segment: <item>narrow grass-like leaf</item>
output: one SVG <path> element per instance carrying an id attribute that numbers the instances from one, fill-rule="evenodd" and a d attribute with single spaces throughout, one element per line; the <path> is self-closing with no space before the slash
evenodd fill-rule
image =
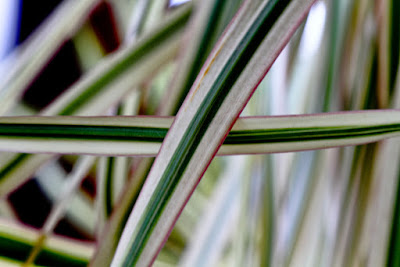
<path id="1" fill-rule="evenodd" d="M 196 5 L 197 11 L 193 19 L 185 34 L 184 39 L 188 41 L 181 47 L 181 58 L 179 58 L 179 65 L 176 70 L 175 74 L 169 89 L 166 94 L 163 104 L 158 112 L 159 115 L 175 115 L 178 111 L 189 91 L 207 57 L 217 40 L 217 36 L 221 34 L 227 23 L 225 16 L 229 19 L 233 16 L 238 4 L 238 0 L 228 2 L 219 0 L 213 0 L 215 1 L 199 2 Z"/>
<path id="2" fill-rule="evenodd" d="M 252 13 L 250 20 L 244 21 L 242 16 L 246 16 L 246 5 L 242 6 L 231 25 L 225 36 L 219 43 L 206 64 L 179 112 L 148 177 L 123 233 L 113 261 L 113 265 L 149 265 L 155 258 L 174 222 L 196 186 L 202 174 L 217 151 L 227 133 L 254 90 L 314 1 L 291 2 L 287 1 L 269 1 L 261 3 L 256 13 Z M 281 23 L 284 19 L 291 18 L 291 23 Z M 244 23 L 243 28 L 232 25 Z M 239 28 L 241 33 L 234 32 Z M 264 59 L 259 61 L 262 54 Z M 247 4 L 251 5 L 250 0 Z"/>
<path id="3" fill-rule="evenodd" d="M 99 160 L 98 169 L 98 180 L 97 185 L 96 200 L 98 216 L 98 221 L 97 230 L 98 236 L 104 235 L 103 231 L 107 220 L 111 215 L 112 210 L 119 198 L 120 194 L 124 187 L 128 179 L 128 173 L 130 161 L 127 157 L 112 157 L 106 158 L 104 157 Z M 125 31 L 122 35 L 124 35 L 124 40 L 123 45 L 127 45 L 136 41 L 139 36 L 143 34 L 145 21 L 149 19 L 149 13 L 160 5 L 161 1 L 146 1 L 140 0 L 135 2 L 129 18 L 129 22 Z M 117 115 L 130 116 L 137 115 L 140 109 L 141 97 L 142 93 L 140 88 L 136 88 L 129 96 L 125 98 L 115 112 Z M 119 1 L 114 3 L 117 7 L 124 7 L 125 10 L 129 5 Z M 119 8 L 119 12 L 123 14 L 123 10 Z M 107 244 L 109 251 L 112 246 Z M 125 30 L 125 27 L 120 28 Z"/>
<path id="4" fill-rule="evenodd" d="M 205 55 L 209 52 L 214 42 L 209 42 L 215 27 L 219 25 L 220 15 L 218 15 L 225 10 L 217 9 L 222 1 L 208 1 L 194 4 L 196 13 L 192 18 L 185 32 L 184 41 L 181 46 L 178 62 L 175 72 L 174 80 L 166 92 L 167 98 L 162 100 L 162 104 L 157 113 L 163 115 L 171 115 L 172 109 L 177 109 L 177 105 L 176 101 L 186 95 L 193 81 L 203 62 Z M 140 160 L 140 164 L 135 167 L 136 170 L 127 185 L 120 200 L 113 215 L 110 219 L 107 224 L 114 227 L 108 227 L 102 237 L 108 241 L 102 243 L 91 264 L 95 266 L 99 264 L 108 264 L 110 263 L 118 241 L 128 217 L 129 213 L 133 206 L 135 200 L 153 162 L 152 159 Z M 146 18 L 146 27 L 154 23 L 153 18 L 159 16 L 160 11 L 157 11 L 163 2 L 165 8 L 166 1 L 156 1 L 151 4 L 149 14 Z"/>
<path id="5" fill-rule="evenodd" d="M 147 161 L 148 165 L 141 164 L 136 168 L 134 170 L 135 176 L 129 179 L 124 189 L 125 189 L 114 210 L 105 227 L 105 230 L 100 238 L 101 243 L 93 258 L 90 262 L 90 266 L 98 266 L 101 264 L 109 265 L 110 264 L 116 248 L 119 239 L 126 221 L 129 214 L 128 211 L 132 209 L 132 207 L 136 200 L 144 181 L 140 179 L 132 179 L 138 177 L 146 177 L 146 175 L 149 171 L 152 161 Z"/>
<path id="6" fill-rule="evenodd" d="M 28 153 L 53 153 L 140 156 L 155 156 L 159 149 L 173 121 L 172 117 L 121 116 L 117 117 L 4 117 L 0 118 L 0 150 Z M 354 145 L 373 142 L 400 135 L 400 110 L 376 110 L 374 111 L 363 111 L 307 115 L 250 117 L 240 117 L 226 138 L 218 154 L 222 155 L 241 154 L 256 154 L 321 149 L 330 147 Z"/>

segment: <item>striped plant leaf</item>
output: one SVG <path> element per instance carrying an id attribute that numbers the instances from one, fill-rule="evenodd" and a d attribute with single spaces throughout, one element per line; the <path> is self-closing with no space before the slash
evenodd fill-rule
<path id="1" fill-rule="evenodd" d="M 99 177 L 99 181 L 97 189 L 98 195 L 97 199 L 98 204 L 99 220 L 106 222 L 105 218 L 109 218 L 115 204 L 118 200 L 128 178 L 130 160 L 126 157 L 112 157 L 108 158 L 101 158 L 98 166 L 101 168 L 98 173 Z M 123 35 L 125 36 L 124 41 L 125 45 L 135 42 L 139 36 L 155 27 L 158 22 L 160 17 L 164 17 L 167 10 L 168 1 L 164 0 L 152 1 L 139 0 L 134 4 L 126 31 Z M 123 101 L 116 111 L 116 115 L 129 116 L 138 115 L 141 102 L 141 88 L 136 89 L 127 97 Z M 126 3 L 114 2 L 115 5 L 126 7 Z M 102 234 L 103 227 L 100 225 L 97 229 L 99 234 Z M 153 20 L 155 16 L 158 20 Z"/>
<path id="2" fill-rule="evenodd" d="M 166 138 L 127 223 L 113 260 L 113 265 L 149 265 L 155 258 L 176 219 L 226 135 L 258 84 L 309 9 L 313 1 L 265 1 L 260 4 L 248 0 L 241 8 L 225 34 L 214 49 L 179 112 Z M 247 13 L 253 3 L 257 6 L 256 12 Z M 289 17 L 291 23 L 286 23 Z"/>
<path id="3" fill-rule="evenodd" d="M 96 232 L 100 239 L 103 234 L 106 223 L 110 217 L 116 202 L 118 201 L 120 194 L 124 187 L 128 177 L 130 160 L 126 157 L 101 157 L 98 162 L 97 167 L 97 174 L 98 180 L 96 184 L 96 211 L 97 223 Z M 119 1 L 112 1 L 120 20 L 120 35 L 124 36 L 123 45 L 128 45 L 135 42 L 139 36 L 143 33 L 145 20 L 147 19 L 151 9 L 153 9 L 156 1 L 147 1 L 139 0 L 129 4 Z M 128 97 L 126 97 L 115 111 L 112 113 L 116 115 L 130 116 L 137 115 L 140 107 L 141 86 L 134 88 Z M 125 14 L 130 10 L 130 14 Z"/>
<path id="4" fill-rule="evenodd" d="M 184 39 L 188 40 L 181 48 L 181 56 L 178 60 L 179 64 L 175 72 L 174 78 L 170 86 L 165 95 L 164 100 L 158 114 L 163 116 L 176 115 L 198 74 L 208 55 L 214 46 L 218 36 L 220 36 L 226 25 L 237 10 L 240 0 L 230 1 L 212 0 L 214 1 L 205 1 L 196 3 L 197 11 L 185 33 Z"/>
<path id="5" fill-rule="evenodd" d="M 138 156 L 156 156 L 161 145 L 173 121 L 173 117 L 130 116 L 108 117 L 70 117 L 66 116 L 40 117 L 0 117 L 0 150 L 27 153 L 48 153 Z M 239 118 L 226 138 L 218 154 L 223 155 L 248 154 L 257 154 L 309 150 L 369 143 L 400 135 L 400 110 L 375 110 L 373 111 L 364 111 L 333 113 L 327 113 L 308 115 L 243 117 Z"/>
<path id="6" fill-rule="evenodd" d="M 196 12 L 191 18 L 186 29 L 179 55 L 174 73 L 174 78 L 165 91 L 165 96 L 157 112 L 160 115 L 170 115 L 175 114 L 181 102 L 186 95 L 190 88 L 207 55 L 214 45 L 217 33 L 219 35 L 224 27 L 220 24 L 226 24 L 234 12 L 226 12 L 229 9 L 236 9 L 232 6 L 233 1 L 228 2 L 217 0 L 210 1 L 194 2 L 194 9 Z M 129 189 L 124 191 L 113 211 L 113 215 L 106 224 L 112 227 L 107 227 L 101 238 L 108 241 L 102 243 L 91 264 L 95 266 L 99 264 L 110 264 L 119 239 L 130 212 L 141 188 L 147 176 L 154 159 L 141 159 L 125 187 Z M 146 18 L 146 27 L 150 27 L 154 22 L 154 17 L 161 15 L 158 7 L 163 3 L 165 8 L 165 0 L 163 1 L 155 1 L 150 7 L 150 13 Z M 224 14 L 229 18 L 221 19 L 221 14 L 225 12 L 229 14 Z M 102 203 L 111 197 L 107 197 L 104 199 L 99 199 Z M 105 192 L 110 192 L 109 186 Z M 108 184 L 114 183 L 109 180 Z M 219 27 L 219 32 L 215 29 Z M 110 179 L 113 177 L 106 175 Z"/>

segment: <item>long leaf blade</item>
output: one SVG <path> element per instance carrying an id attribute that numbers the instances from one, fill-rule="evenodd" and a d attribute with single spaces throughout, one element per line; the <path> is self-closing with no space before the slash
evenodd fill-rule
<path id="1" fill-rule="evenodd" d="M 204 68 L 180 110 L 168 135 L 148 177 L 123 233 L 113 264 L 134 265 L 132 264 L 146 265 L 151 264 L 173 224 L 217 150 L 228 131 L 265 73 L 270 66 L 310 7 L 312 2 L 267 1 L 263 2 L 255 14 L 251 12 L 250 21 L 241 26 L 245 29 L 239 36 L 235 35 L 235 31 L 226 31 L 226 39 L 222 39 Z M 295 17 L 292 24 L 274 23 L 286 16 Z M 235 20 L 242 22 L 247 10 L 242 7 L 240 15 L 235 16 Z M 262 63 L 258 60 L 260 55 L 268 55 Z M 244 68 L 246 68 L 246 74 L 241 75 Z M 234 28 L 243 31 L 242 27 Z M 224 62 L 223 67 L 218 65 Z M 254 55 L 253 60 L 249 59 Z"/>
<path id="2" fill-rule="evenodd" d="M 158 152 L 161 145 L 173 121 L 173 117 L 147 117 L 143 116 L 131 117 L 126 116 L 116 117 L 63 117 L 0 117 L 0 150 L 28 153 L 51 153 L 82 154 L 138 156 L 155 156 Z M 222 155 L 245 154 L 257 154 L 317 149 L 339 146 L 343 146 L 374 142 L 380 140 L 399 135 L 400 129 L 400 110 L 377 110 L 369 111 L 315 114 L 311 115 L 281 116 L 271 117 L 240 117 L 226 138 L 218 154 Z"/>

